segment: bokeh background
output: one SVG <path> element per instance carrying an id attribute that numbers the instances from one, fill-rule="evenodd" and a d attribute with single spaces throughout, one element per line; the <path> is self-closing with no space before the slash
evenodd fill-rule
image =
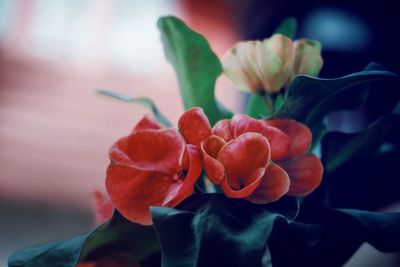
<path id="1" fill-rule="evenodd" d="M 93 190 L 103 190 L 108 148 L 116 139 L 128 133 L 135 124 L 146 112 L 144 108 L 115 101 L 96 94 L 95 89 L 108 88 L 134 96 L 150 96 L 163 113 L 175 123 L 183 110 L 173 70 L 164 58 L 160 37 L 156 25 L 157 18 L 164 15 L 174 15 L 184 20 L 190 27 L 206 36 L 215 52 L 220 56 L 237 41 L 243 39 L 261 39 L 269 36 L 285 16 L 295 16 L 299 22 L 298 37 L 317 39 L 322 43 L 325 65 L 321 73 L 321 77 L 336 77 L 360 70 L 370 61 L 380 62 L 394 72 L 400 73 L 400 55 L 397 17 L 400 11 L 396 1 L 331 1 L 203 0 L 0 0 L 0 266 L 6 266 L 6 260 L 10 253 L 22 247 L 83 233 L 93 227 Z M 329 117 L 330 128 L 350 132 L 364 129 L 368 124 L 369 112 L 362 110 L 336 113 Z M 384 255 L 365 245 L 346 266 L 399 266 L 399 254 Z M 217 96 L 229 108 L 240 111 L 245 97 L 232 89 L 227 81 L 222 78 L 217 83 Z"/>

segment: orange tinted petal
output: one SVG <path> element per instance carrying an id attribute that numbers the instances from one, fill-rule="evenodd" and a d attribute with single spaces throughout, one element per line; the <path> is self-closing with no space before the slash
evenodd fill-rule
<path id="1" fill-rule="evenodd" d="M 254 203 L 259 204 L 264 204 L 278 200 L 281 197 L 288 192 L 290 183 L 289 175 L 279 166 L 274 164 L 270 164 L 267 168 L 259 186 L 257 188 L 248 198 L 248 200 Z"/>
<path id="2" fill-rule="evenodd" d="M 223 146 L 217 156 L 217 160 L 221 162 L 225 168 L 226 179 L 230 187 L 235 190 L 240 190 L 255 182 L 255 180 L 261 178 L 254 174 L 261 168 L 266 168 L 267 165 L 270 158 L 270 147 L 267 139 L 260 134 L 251 132 L 249 133 L 245 133 Z"/>
<path id="3" fill-rule="evenodd" d="M 261 179 L 263 176 L 265 172 L 265 168 L 257 168 L 248 178 L 248 180 L 253 182 L 248 184 L 244 187 L 238 190 L 233 189 L 230 185 L 228 181 L 228 179 L 224 179 L 221 184 L 221 187 L 224 193 L 227 197 L 234 198 L 245 198 L 251 195 L 261 183 Z"/>
<path id="4" fill-rule="evenodd" d="M 177 183 L 173 184 L 170 189 L 163 203 L 163 206 L 173 207 L 177 205 L 192 194 L 194 190 L 194 185 L 201 173 L 202 167 L 201 160 L 201 156 L 200 152 L 196 146 L 192 145 L 188 145 L 187 149 L 189 157 L 189 165 L 183 166 L 176 176 Z"/>
<path id="5" fill-rule="evenodd" d="M 77 267 L 128 267 L 126 266 L 133 267 L 140 267 L 139 263 L 129 254 L 125 252 L 115 251 L 112 252 L 107 254 L 99 259 L 95 261 L 87 262 L 82 262 L 78 263 Z"/>
<path id="6" fill-rule="evenodd" d="M 288 136 L 283 132 L 277 128 L 268 125 L 262 120 L 257 120 L 243 114 L 236 114 L 232 120 L 232 126 L 233 132 L 235 137 L 247 132 L 256 132 L 261 134 L 267 138 L 270 144 L 271 150 L 271 158 L 274 162 L 283 158 L 284 158 L 287 153 L 289 148 L 290 140 Z"/>
<path id="7" fill-rule="evenodd" d="M 117 162 L 122 165 L 126 165 L 128 166 L 132 164 L 132 162 L 129 156 L 126 152 L 128 148 L 127 142 L 128 136 L 120 139 L 110 147 L 109 152 L 109 157 L 111 161 Z"/>
<path id="8" fill-rule="evenodd" d="M 175 174 L 179 167 L 185 148 L 185 143 L 178 131 L 173 129 L 164 129 L 162 130 L 149 130 L 139 131 L 132 134 L 126 139 L 126 150 L 124 152 L 129 156 L 130 162 L 129 166 L 142 170 L 160 172 L 166 174 Z M 112 153 L 110 156 L 111 160 L 115 160 Z"/>
<path id="9" fill-rule="evenodd" d="M 94 262 L 82 262 L 78 263 L 76 267 L 96 267 L 96 263 Z"/>
<path id="10" fill-rule="evenodd" d="M 231 121 L 227 119 L 224 119 L 217 122 L 212 129 L 212 133 L 222 138 L 227 142 L 233 139 L 234 138 L 231 126 Z"/>
<path id="11" fill-rule="evenodd" d="M 311 144 L 312 136 L 310 129 L 305 125 L 294 120 L 284 119 L 274 119 L 264 121 L 269 125 L 275 127 L 279 129 L 289 136 L 290 140 L 290 144 L 289 149 L 285 157 L 291 157 L 299 155 L 305 153 L 309 148 Z"/>
<path id="12" fill-rule="evenodd" d="M 211 135 L 211 127 L 208 119 L 201 108 L 194 107 L 188 110 L 182 114 L 178 122 L 179 130 L 188 144 L 193 144 L 200 148 L 201 141 L 205 139 Z"/>
<path id="13" fill-rule="evenodd" d="M 108 196 L 104 193 L 98 190 L 94 190 L 94 203 L 95 221 L 96 225 L 104 222 L 111 218 L 114 210 L 114 206 Z"/>
<path id="14" fill-rule="evenodd" d="M 152 206 L 161 206 L 171 187 L 176 181 L 170 177 L 157 173 L 138 170 L 129 167 L 116 165 L 116 164 L 111 163 L 107 169 L 106 186 L 107 192 L 116 208 L 124 217 L 133 222 L 147 225 L 152 224 L 149 207 Z"/>
<path id="15" fill-rule="evenodd" d="M 158 122 L 157 120 L 152 117 L 148 116 L 150 115 L 146 115 L 138 122 L 133 131 L 147 130 L 151 129 L 156 130 L 163 128 L 162 127 Z"/>
<path id="16" fill-rule="evenodd" d="M 128 253 L 120 251 L 113 251 L 100 258 L 96 263 L 96 267 L 140 267 L 140 266 L 137 260 Z"/>
<path id="17" fill-rule="evenodd" d="M 290 185 L 289 190 L 287 194 L 295 196 L 304 196 L 310 193 L 320 185 L 323 174 L 323 166 L 321 162 L 314 154 L 308 154 L 299 156 L 289 159 L 278 162 L 279 165 L 288 173 L 290 180 Z"/>
<path id="18" fill-rule="evenodd" d="M 203 161 L 204 168 L 206 173 L 208 177 L 212 182 L 219 185 L 224 178 L 225 174 L 225 169 L 222 163 L 215 159 L 221 149 L 226 143 L 223 139 L 214 135 L 202 141 L 201 146 L 201 150 Z"/>

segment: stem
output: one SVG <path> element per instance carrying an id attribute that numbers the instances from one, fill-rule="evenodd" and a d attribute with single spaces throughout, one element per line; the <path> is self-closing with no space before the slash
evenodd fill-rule
<path id="1" fill-rule="evenodd" d="M 269 114 L 271 114 L 275 111 L 274 104 L 273 100 L 268 96 L 265 96 L 263 99 L 266 106 L 269 112 Z"/>
<path id="2" fill-rule="evenodd" d="M 195 192 L 198 193 L 204 193 L 204 192 L 200 186 L 196 183 L 195 184 Z"/>
<path id="3" fill-rule="evenodd" d="M 275 111 L 275 102 L 274 104 L 277 95 L 275 94 L 266 94 L 264 90 L 260 90 L 258 91 L 259 95 L 263 101 L 270 115 L 271 114 Z"/>

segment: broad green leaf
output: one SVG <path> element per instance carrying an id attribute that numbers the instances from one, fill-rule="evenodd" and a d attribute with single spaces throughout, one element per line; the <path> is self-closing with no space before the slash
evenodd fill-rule
<path id="1" fill-rule="evenodd" d="M 326 173 L 327 172 L 331 172 L 345 163 L 354 157 L 374 155 L 381 146 L 389 132 L 393 124 L 400 121 L 395 115 L 389 115 L 383 118 L 382 118 L 370 126 L 367 130 L 357 133 L 348 134 L 339 132 L 329 132 L 324 138 L 322 144 L 322 154 Z"/>
<path id="2" fill-rule="evenodd" d="M 266 211 L 276 213 L 284 217 L 289 221 L 293 221 L 296 217 L 299 211 L 300 205 L 298 197 L 287 196 L 283 196 L 277 201 L 268 204 L 262 205 L 254 205 L 247 201 L 243 201 L 251 206 L 253 205 Z M 205 206 L 210 202 L 215 201 L 220 198 L 223 199 L 220 201 L 226 201 L 227 199 L 223 194 L 219 193 L 203 193 L 201 194 L 194 194 L 184 200 L 181 204 L 176 207 L 177 209 L 196 212 Z M 231 200 L 241 202 L 244 200 Z"/>
<path id="3" fill-rule="evenodd" d="M 272 262 L 273 267 L 300 266 L 306 266 L 315 267 L 319 266 L 330 267 L 341 267 L 350 258 L 363 242 L 367 242 L 376 248 L 384 252 L 398 252 L 400 249 L 400 213 L 378 213 L 358 210 L 342 209 L 340 210 L 331 210 L 326 212 L 321 220 L 313 223 L 307 222 L 298 222 L 288 223 L 280 220 L 275 223 L 269 244 Z"/>
<path id="4" fill-rule="evenodd" d="M 219 104 L 215 98 L 214 91 L 215 83 L 217 78 L 222 72 L 222 67 L 218 58 L 212 50 L 206 39 L 201 35 L 193 31 L 180 20 L 174 17 L 161 17 L 158 22 L 158 28 L 160 29 L 166 57 L 169 62 L 173 65 L 178 79 L 181 95 L 185 110 L 197 106 L 202 108 L 208 117 L 212 125 L 222 118 L 228 118 L 233 115 Z"/>
<path id="5" fill-rule="evenodd" d="M 128 95 L 110 90 L 106 90 L 102 89 L 103 90 L 97 90 L 97 93 L 108 96 L 113 98 L 124 102 L 136 104 L 141 105 L 149 109 L 158 121 L 158 122 L 162 124 L 163 126 L 168 127 L 172 126 L 171 122 L 162 114 L 154 103 L 150 98 L 144 97 L 132 97 Z"/>
<path id="6" fill-rule="evenodd" d="M 269 94 L 262 95 L 258 94 L 250 94 L 248 102 L 246 108 L 246 114 L 254 118 L 259 119 L 267 117 L 271 115 L 276 110 L 280 108 L 283 104 L 285 99 L 285 94 L 280 93 L 271 95 Z"/>
<path id="7" fill-rule="evenodd" d="M 272 266 L 276 267 L 287 266 L 319 266 L 338 267 L 343 265 L 353 254 L 363 242 L 368 242 L 381 251 L 390 252 L 398 251 L 400 247 L 400 213 L 388 214 L 346 209 L 336 210 L 323 210 L 316 219 L 308 221 L 289 220 L 281 213 L 276 213 L 269 205 L 256 205 L 243 200 L 229 199 L 220 194 L 201 194 L 193 198 L 178 209 L 153 207 L 152 214 L 155 228 L 162 247 L 162 266 L 179 266 L 183 267 L 198 266 Z M 282 202 L 282 207 L 288 207 L 289 202 Z M 193 205 L 188 208 L 189 203 Z"/>
<path id="8" fill-rule="evenodd" d="M 65 266 L 70 267 L 74 267 L 78 262 L 85 261 L 93 261 L 105 255 L 109 252 L 117 251 L 126 252 L 131 255 L 144 266 L 152 266 L 145 264 L 152 256 L 160 250 L 159 244 L 154 229 L 150 226 L 145 226 L 133 223 L 126 220 L 116 211 L 113 218 L 107 222 L 101 225 L 88 234 L 50 243 L 35 246 L 18 251 L 9 258 L 8 263 L 10 267 L 32 267 L 36 266 L 47 267 Z M 155 259 L 151 259 L 153 263 Z"/>
<path id="9" fill-rule="evenodd" d="M 103 255 L 105 251 L 109 251 L 117 249 L 127 252 L 140 262 L 150 256 L 154 253 L 160 250 L 159 244 L 154 230 L 152 226 L 145 226 L 131 222 L 125 219 L 116 211 L 112 219 L 99 227 L 88 236 L 82 246 L 82 249 L 80 257 L 80 261 L 94 260 Z"/>
<path id="10" fill-rule="evenodd" d="M 398 76 L 388 71 L 381 70 L 380 65 L 378 69 L 377 64 L 370 64 L 366 70 L 348 75 L 340 78 L 330 79 L 315 78 L 307 76 L 299 76 L 294 79 L 288 90 L 286 100 L 282 106 L 272 115 L 272 118 L 288 118 L 297 120 L 306 124 L 310 127 L 315 137 L 319 135 L 320 127 L 325 116 L 332 111 L 344 109 L 356 108 L 365 101 L 366 96 L 368 93 L 370 83 L 378 80 L 393 79 Z"/>
<path id="11" fill-rule="evenodd" d="M 9 257 L 8 262 L 8 267 L 55 267 L 60 266 L 71 267 L 75 267 L 78 260 L 81 248 L 87 236 L 83 235 L 84 236 L 79 236 L 65 240 L 42 244 L 27 248 L 18 251 Z"/>
<path id="12" fill-rule="evenodd" d="M 325 174 L 324 181 L 324 191 L 326 192 L 324 196 L 324 203 L 333 209 L 338 207 L 367 210 L 377 210 L 389 206 L 400 201 L 400 166 L 399 162 L 400 156 L 400 151 L 397 149 L 392 150 L 377 154 L 376 153 L 369 156 L 362 155 L 351 159 L 333 171 Z"/>
<path id="13" fill-rule="evenodd" d="M 288 222 L 296 216 L 299 204 L 295 198 L 285 198 L 280 204 L 272 205 L 256 205 L 244 200 L 230 199 L 221 194 L 202 194 L 193 197 L 180 206 L 180 210 L 176 209 L 155 207 L 151 209 L 154 225 L 162 247 L 162 262 L 163 266 L 241 266 L 269 266 L 268 239 L 276 219 L 284 220 Z M 287 214 L 291 219 L 286 218 L 283 214 Z M 292 212 L 292 205 L 296 212 Z"/>
<path id="14" fill-rule="evenodd" d="M 270 115 L 270 111 L 266 108 L 265 102 L 259 94 L 251 94 L 246 108 L 246 114 L 254 118 L 259 119 L 267 116 Z"/>
<path id="15" fill-rule="evenodd" d="M 281 23 L 277 28 L 274 33 L 277 34 L 281 34 L 289 38 L 293 39 L 295 36 L 297 28 L 297 23 L 296 19 L 292 17 L 288 17 L 283 21 Z"/>

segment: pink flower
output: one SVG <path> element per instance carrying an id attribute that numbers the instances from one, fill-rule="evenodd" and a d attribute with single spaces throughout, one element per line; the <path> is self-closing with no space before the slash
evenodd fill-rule
<path id="1" fill-rule="evenodd" d="M 306 39 L 302 39 L 294 41 L 280 34 L 274 34 L 269 38 L 259 41 L 251 41 L 239 42 L 231 49 L 226 53 L 222 59 L 222 63 L 225 75 L 237 89 L 247 92 L 253 92 L 264 91 L 269 94 L 278 92 L 285 86 L 289 86 L 294 77 L 301 74 L 312 76 L 317 76 L 323 64 L 321 53 L 321 46 L 319 42 Z"/>
<path id="2" fill-rule="evenodd" d="M 293 43 L 289 38 L 279 34 L 275 34 L 269 38 L 262 41 L 254 41 L 238 42 L 232 49 L 228 51 L 222 59 L 222 62 L 225 74 L 234 85 L 239 89 L 246 92 L 255 92 L 261 90 L 271 93 L 278 92 L 286 82 L 290 76 L 292 70 L 294 58 Z"/>
<path id="3" fill-rule="evenodd" d="M 179 128 L 188 143 L 196 145 L 200 147 L 203 159 L 203 165 L 208 177 L 213 183 L 221 186 L 226 196 L 233 198 L 245 198 L 254 203 L 262 204 L 278 200 L 283 195 L 303 196 L 312 192 L 321 182 L 323 171 L 323 167 L 319 159 L 314 155 L 307 152 L 311 142 L 311 132 L 306 126 L 293 120 L 282 119 L 268 120 L 257 120 L 242 114 L 237 114 L 230 120 L 221 120 L 211 129 L 207 118 L 200 108 L 192 108 L 182 115 L 179 122 Z M 210 133 L 196 136 L 196 132 L 189 131 L 187 127 L 191 124 L 195 124 L 201 133 Z"/>
<path id="4" fill-rule="evenodd" d="M 173 128 L 164 129 L 153 119 L 146 116 L 140 121 L 129 135 L 118 140 L 110 149 L 109 155 L 111 162 L 107 170 L 106 185 L 107 191 L 116 209 L 126 218 L 134 222 L 147 225 L 152 224 L 149 207 L 153 206 L 174 207 L 193 193 L 195 183 L 201 172 L 201 156 L 199 150 L 193 145 L 187 145 L 179 132 Z"/>

